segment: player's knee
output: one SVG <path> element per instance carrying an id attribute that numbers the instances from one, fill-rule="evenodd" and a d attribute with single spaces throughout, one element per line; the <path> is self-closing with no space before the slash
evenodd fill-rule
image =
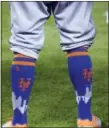
<path id="1" fill-rule="evenodd" d="M 19 71 L 19 69 L 24 67 L 26 71 L 27 69 L 28 71 L 29 67 L 31 68 L 35 67 L 35 62 L 36 60 L 34 58 L 26 56 L 22 54 L 18 53 L 14 53 L 14 58 L 12 62 L 12 70 L 15 71 L 13 70 Z"/>
<path id="2" fill-rule="evenodd" d="M 29 59 L 34 62 L 36 61 L 36 59 L 32 57 L 26 55 L 16 52 L 14 52 L 14 59 L 16 59 L 21 60 L 19 59 L 23 60 L 23 58 L 25 62 L 26 58 L 29 62 Z"/>
<path id="3" fill-rule="evenodd" d="M 84 46 L 80 46 L 82 47 L 75 48 L 68 50 L 67 49 L 67 53 L 75 52 L 80 51 L 88 51 L 88 47 L 90 46 L 86 45 Z"/>
<path id="4" fill-rule="evenodd" d="M 88 46 L 86 45 L 87 46 L 82 46 L 77 48 L 71 49 L 67 51 L 67 55 L 68 57 L 75 56 L 83 56 L 84 54 L 84 56 L 88 55 Z"/>

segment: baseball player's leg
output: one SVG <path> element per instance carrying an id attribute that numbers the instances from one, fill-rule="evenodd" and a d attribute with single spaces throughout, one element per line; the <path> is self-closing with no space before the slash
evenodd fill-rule
<path id="1" fill-rule="evenodd" d="M 62 47 L 62 49 L 68 53 L 68 69 L 69 73 L 72 83 L 74 86 L 76 98 L 78 109 L 78 126 L 87 126 L 85 127 L 92 126 L 100 126 L 100 124 L 98 124 L 99 120 L 92 115 L 91 107 L 92 87 L 92 63 L 89 55 L 88 54 L 88 48 L 92 43 L 95 36 L 95 30 L 91 17 L 92 6 L 92 2 L 58 2 L 53 9 L 54 15 L 58 29 L 59 29 L 61 42 L 60 43 Z"/>
<path id="2" fill-rule="evenodd" d="M 43 30 L 43 26 L 50 14 L 46 5 L 42 2 L 11 2 L 10 4 L 11 22 L 11 30 L 12 34 L 9 41 L 10 43 L 10 49 L 14 52 L 18 52 L 27 56 L 34 57 L 32 58 L 38 59 L 38 54 L 40 50 L 41 50 L 43 46 L 44 36 Z"/>
<path id="3" fill-rule="evenodd" d="M 12 2 L 10 3 L 11 13 L 11 28 L 12 34 L 10 40 L 11 49 L 14 53 L 14 58 L 12 64 L 11 71 L 12 91 L 13 112 L 13 116 L 12 121 L 9 122 L 5 125 L 2 127 L 11 127 L 13 126 L 18 127 L 22 127 L 27 126 L 27 115 L 28 103 L 30 94 L 34 80 L 35 70 L 35 60 L 39 59 L 38 58 L 38 54 L 41 49 L 43 45 L 44 36 L 43 33 L 43 26 L 47 19 L 50 14 L 47 9 L 46 5 L 42 2 Z"/>

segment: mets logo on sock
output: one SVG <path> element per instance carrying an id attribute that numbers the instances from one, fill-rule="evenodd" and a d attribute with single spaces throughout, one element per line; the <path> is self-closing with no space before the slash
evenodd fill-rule
<path id="1" fill-rule="evenodd" d="M 83 69 L 83 73 L 84 79 L 89 80 L 87 81 L 92 81 L 92 75 L 93 77 L 92 69 Z"/>
<path id="2" fill-rule="evenodd" d="M 22 78 L 21 77 L 20 81 L 19 85 L 20 84 L 19 86 L 21 90 L 22 91 L 26 91 L 26 89 L 28 89 L 31 83 L 31 78 L 26 78 L 28 79 Z"/>

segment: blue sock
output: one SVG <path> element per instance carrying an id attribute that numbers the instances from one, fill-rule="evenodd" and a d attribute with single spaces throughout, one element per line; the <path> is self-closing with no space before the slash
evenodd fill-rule
<path id="1" fill-rule="evenodd" d="M 15 54 L 14 61 L 13 59 L 11 70 L 12 89 L 12 95 L 13 111 L 13 118 L 12 123 L 13 125 L 18 124 L 27 124 L 27 115 L 28 103 L 30 94 L 34 80 L 35 68 L 35 59 L 19 54 Z"/>
<path id="2" fill-rule="evenodd" d="M 92 89 L 92 65 L 90 57 L 88 55 L 87 49 L 83 47 L 79 48 L 77 48 L 73 50 L 68 51 L 68 69 L 71 81 L 74 86 L 76 98 L 78 110 L 78 119 L 83 119 L 83 120 L 85 119 L 92 120 L 91 105 Z"/>

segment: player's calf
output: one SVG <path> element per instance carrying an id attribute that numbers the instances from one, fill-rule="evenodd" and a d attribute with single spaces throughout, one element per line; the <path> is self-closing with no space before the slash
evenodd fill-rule
<path id="1" fill-rule="evenodd" d="M 88 54 L 87 46 L 83 47 L 82 47 L 70 50 L 66 53 L 68 53 L 68 69 L 70 77 L 71 80 L 75 91 L 76 100 L 77 102 L 78 118 L 78 126 L 84 126 L 80 124 L 82 124 L 83 123 L 86 127 L 89 126 L 90 126 L 91 123 L 93 126 L 97 123 L 97 118 L 96 118 L 92 115 L 91 106 L 92 90 L 92 79 L 93 73 L 92 68 L 92 64 L 90 56 Z M 89 122 L 89 124 L 89 125 L 87 125 L 88 123 L 84 124 L 84 122 Z M 95 120 L 95 124 L 94 123 Z"/>
<path id="2" fill-rule="evenodd" d="M 27 124 L 27 115 L 28 105 L 30 94 L 34 80 L 35 70 L 35 59 L 21 54 L 19 54 L 18 53 L 14 55 L 14 58 L 12 63 L 11 72 L 12 91 L 12 96 L 13 112 L 13 117 L 11 122 L 8 123 L 11 125 L 10 123 L 12 123 L 12 126 L 20 125 L 22 126 Z"/>

